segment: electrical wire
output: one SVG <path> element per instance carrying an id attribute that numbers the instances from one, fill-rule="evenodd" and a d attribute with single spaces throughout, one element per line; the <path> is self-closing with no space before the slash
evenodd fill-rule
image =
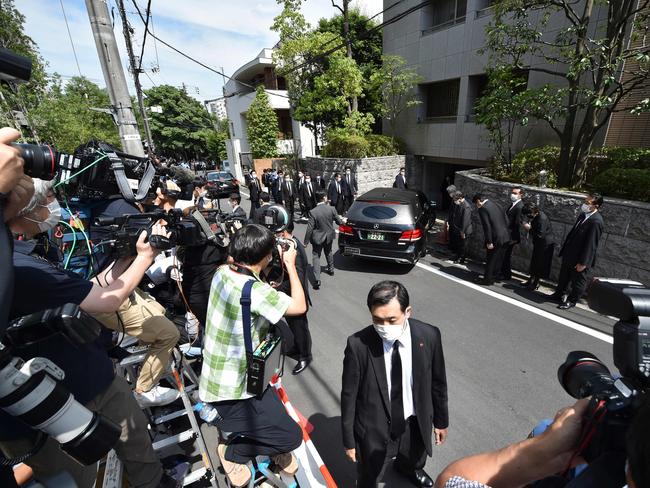
<path id="1" fill-rule="evenodd" d="M 146 18 L 144 35 L 142 43 L 142 47 L 137 72 L 141 72 L 142 63 L 147 36 L 148 30 L 148 25 L 150 18 L 150 16 L 151 0 L 148 0 L 148 2 L 146 12 Z"/>
<path id="2" fill-rule="evenodd" d="M 63 0 L 60 0 L 60 3 L 65 23 L 69 38 L 72 48 L 73 53 L 77 68 L 78 68 L 79 76 L 81 77 L 83 76 L 80 67 L 75 47 L 69 26 L 63 2 Z"/>
<path id="3" fill-rule="evenodd" d="M 67 269 L 73 254 L 76 247 L 77 238 L 77 234 L 75 230 L 71 225 L 66 222 L 62 220 L 61 220 L 57 223 L 65 225 L 72 230 L 74 239 L 70 250 L 65 260 L 64 265 L 64 269 Z"/>
<path id="4" fill-rule="evenodd" d="M 66 183 L 80 174 L 86 171 L 91 168 L 102 160 L 108 157 L 108 155 L 104 153 L 99 153 L 103 155 L 94 161 L 94 162 L 68 177 L 67 179 L 60 181 L 53 186 L 53 188 L 56 188 L 61 185 Z"/>

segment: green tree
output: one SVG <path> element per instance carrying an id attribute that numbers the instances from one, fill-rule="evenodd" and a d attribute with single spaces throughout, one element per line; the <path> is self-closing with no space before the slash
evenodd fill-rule
<path id="1" fill-rule="evenodd" d="M 547 111 L 533 115 L 546 122 L 557 135 L 561 145 L 558 184 L 564 187 L 580 186 L 584 183 L 587 160 L 597 133 L 607 122 L 612 113 L 623 110 L 637 111 L 648 107 L 641 102 L 636 108 L 628 96 L 636 89 L 650 81 L 650 51 L 643 39 L 647 37 L 649 26 L 650 0 L 625 0 L 602 2 L 595 0 L 504 0 L 493 3 L 494 18 L 486 30 L 486 46 L 493 68 L 508 66 L 515 70 L 526 70 L 543 73 L 555 81 L 535 93 L 536 105 L 546 107 Z M 549 23 L 553 19 L 552 30 Z"/>
<path id="2" fill-rule="evenodd" d="M 21 129 L 13 115 L 13 111 L 18 111 L 23 113 L 32 127 L 31 120 L 31 111 L 39 102 L 47 87 L 47 77 L 45 71 L 45 63 L 40 56 L 37 45 L 24 31 L 25 17 L 15 8 L 13 0 L 0 0 L 0 47 L 10 50 L 20 55 L 28 57 L 32 62 L 31 80 L 27 83 L 0 83 L 0 125 L 5 126 L 12 126 Z M 37 138 L 38 134 L 32 131 L 32 134 L 23 134 L 29 138 Z"/>
<path id="3" fill-rule="evenodd" d="M 186 159 L 208 157 L 215 158 L 219 155 L 211 153 L 208 141 L 215 138 L 215 123 L 201 103 L 188 95 L 184 90 L 168 85 L 159 85 L 145 91 L 147 97 L 145 101 L 146 108 L 160 107 L 162 112 L 151 111 L 149 116 L 152 135 L 158 153 L 165 156 Z"/>
<path id="4" fill-rule="evenodd" d="M 382 96 L 382 103 L 379 108 L 381 116 L 387 120 L 391 129 L 391 137 L 395 137 L 396 130 L 399 116 L 403 111 L 420 103 L 414 89 L 422 79 L 415 70 L 405 67 L 406 62 L 402 57 L 395 55 L 387 55 L 382 58 L 382 66 L 370 76 L 370 85 L 375 87 Z"/>
<path id="5" fill-rule="evenodd" d="M 253 158 L 270 158 L 276 156 L 277 152 L 277 140 L 279 129 L 277 115 L 271 106 L 268 96 L 264 89 L 260 84 L 257 88 L 255 97 L 250 106 L 246 115 L 248 139 Z"/>
<path id="6" fill-rule="evenodd" d="M 41 103 L 31 111 L 32 123 L 36 128 L 41 140 L 52 144 L 59 150 L 71 153 L 78 146 L 92 139 L 96 139 L 108 142 L 119 147 L 120 141 L 118 130 L 110 115 L 93 110 L 93 108 L 105 108 L 111 105 L 107 91 L 84 77 L 73 77 L 64 86 L 59 77 L 54 76 L 48 90 L 41 97 Z"/>

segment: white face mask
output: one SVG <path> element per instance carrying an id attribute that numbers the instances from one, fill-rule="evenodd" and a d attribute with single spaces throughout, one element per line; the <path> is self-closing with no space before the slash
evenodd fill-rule
<path id="1" fill-rule="evenodd" d="M 37 223 L 40 232 L 46 232 L 55 227 L 61 219 L 62 211 L 58 201 L 54 199 L 54 201 L 46 205 L 38 205 L 39 207 L 43 207 L 48 208 L 49 214 L 45 221 L 38 221 L 25 216 L 25 219 L 35 223 Z"/>
<path id="2" fill-rule="evenodd" d="M 584 202 L 581 206 L 581 211 L 585 214 L 589 213 L 592 211 L 590 206 L 585 203 Z"/>
<path id="3" fill-rule="evenodd" d="M 510 198 L 513 203 L 517 202 L 519 200 L 519 196 L 515 194 L 510 194 Z"/>
<path id="4" fill-rule="evenodd" d="M 375 330 L 382 340 L 389 342 L 392 342 L 400 338 L 404 331 L 406 327 L 406 319 L 404 323 L 401 327 L 394 325 L 387 325 L 387 326 L 376 324 L 372 324 Z"/>

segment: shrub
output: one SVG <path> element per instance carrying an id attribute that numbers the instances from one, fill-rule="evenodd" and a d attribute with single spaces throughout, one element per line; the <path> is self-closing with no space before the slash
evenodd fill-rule
<path id="1" fill-rule="evenodd" d="M 327 145 L 323 149 L 321 154 L 325 157 L 350 158 L 362 158 L 367 157 L 370 152 L 370 145 L 364 137 L 356 135 L 346 135 L 337 133 L 329 136 Z"/>
<path id="2" fill-rule="evenodd" d="M 542 147 L 524 150 L 520 152 L 513 158 L 511 171 L 507 179 L 529 185 L 537 186 L 539 182 L 539 172 L 545 169 L 548 173 L 547 182 L 548 187 L 556 187 L 559 164 L 559 160 L 560 148 L 556 146 L 546 146 Z"/>
<path id="3" fill-rule="evenodd" d="M 633 169 L 650 169 L 650 149 L 636 148 L 608 147 L 602 149 L 603 154 L 608 160 L 610 167 Z"/>
<path id="4" fill-rule="evenodd" d="M 369 145 L 369 152 L 368 156 L 372 157 L 394 155 L 399 154 L 399 144 L 389 136 L 372 134 L 364 136 Z"/>
<path id="5" fill-rule="evenodd" d="M 622 168 L 611 168 L 596 176 L 593 182 L 593 188 L 598 192 L 607 196 L 640 201 L 650 202 L 650 169 Z"/>

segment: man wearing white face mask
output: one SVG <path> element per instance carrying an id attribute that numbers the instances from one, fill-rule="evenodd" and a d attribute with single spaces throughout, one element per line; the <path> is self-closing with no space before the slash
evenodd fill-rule
<path id="1" fill-rule="evenodd" d="M 427 455 L 432 455 L 432 428 L 436 445 L 444 444 L 447 436 L 448 416 L 446 372 L 439 328 L 412 318 L 408 293 L 401 283 L 393 281 L 383 281 L 373 286 L 367 297 L 367 303 L 374 324 L 349 337 L 345 351 L 341 399 L 343 441 L 347 457 L 357 463 L 358 487 L 375 487 L 387 463 L 394 459 L 395 468 L 410 480 L 415 486 L 432 487 L 434 482 L 423 470 Z"/>
<path id="2" fill-rule="evenodd" d="M 511 257 L 515 246 L 521 242 L 521 214 L 523 206 L 522 200 L 524 193 L 523 189 L 519 187 L 515 187 L 511 189 L 510 199 L 511 204 L 506 211 L 506 219 L 510 236 L 510 240 L 504 247 L 504 252 L 500 276 L 503 280 L 508 280 L 512 278 L 511 261 Z"/>

